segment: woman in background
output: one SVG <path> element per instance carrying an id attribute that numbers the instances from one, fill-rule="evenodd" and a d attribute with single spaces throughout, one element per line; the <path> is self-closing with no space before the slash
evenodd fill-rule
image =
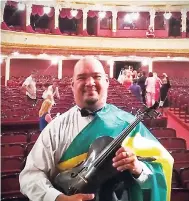
<path id="1" fill-rule="evenodd" d="M 45 128 L 48 123 L 52 121 L 52 117 L 51 116 L 50 111 L 52 107 L 52 102 L 51 100 L 47 98 L 47 99 L 43 101 L 41 108 L 39 112 L 39 123 L 40 131 L 41 131 Z"/>
<path id="2" fill-rule="evenodd" d="M 168 94 L 168 92 L 171 87 L 169 79 L 166 73 L 163 73 L 162 83 L 162 87 L 160 89 L 160 103 L 159 107 L 160 105 L 162 115 L 167 116 L 167 107 L 169 107 Z"/>
<path id="3" fill-rule="evenodd" d="M 145 82 L 146 90 L 146 103 L 148 107 L 151 107 L 155 102 L 155 90 L 156 80 L 153 76 L 153 73 L 151 72 L 149 72 L 149 74 Z"/>
<path id="4" fill-rule="evenodd" d="M 126 69 L 125 72 L 124 76 L 125 74 L 125 76 L 123 84 L 123 87 L 124 85 L 126 89 L 130 89 L 129 88 L 132 84 L 133 80 L 132 73 L 130 70 Z"/>
<path id="5" fill-rule="evenodd" d="M 53 82 L 53 84 L 51 85 L 48 83 L 44 84 L 44 87 L 45 91 L 43 93 L 42 98 L 45 100 L 47 97 L 48 96 L 50 95 L 52 100 L 52 105 L 56 105 L 55 104 L 54 96 L 56 96 L 59 100 L 60 98 L 58 87 L 57 82 Z"/>
<path id="6" fill-rule="evenodd" d="M 156 72 L 153 72 L 153 75 L 156 80 L 155 87 L 155 101 L 159 101 L 160 95 L 160 89 L 162 85 L 162 81 L 161 80 L 158 76 Z"/>

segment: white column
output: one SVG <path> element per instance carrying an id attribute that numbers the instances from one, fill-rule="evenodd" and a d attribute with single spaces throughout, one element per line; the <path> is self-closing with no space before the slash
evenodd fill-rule
<path id="1" fill-rule="evenodd" d="M 86 30 L 87 28 L 87 17 L 88 9 L 83 9 L 83 30 Z"/>
<path id="2" fill-rule="evenodd" d="M 182 9 L 181 12 L 182 26 L 182 32 L 186 32 L 186 23 L 187 13 L 186 9 Z"/>
<path id="3" fill-rule="evenodd" d="M 148 62 L 149 70 L 149 72 L 153 72 L 153 62 L 151 58 Z"/>
<path id="4" fill-rule="evenodd" d="M 55 29 L 59 27 L 59 13 L 60 13 L 59 9 L 60 9 L 59 5 L 56 5 L 55 10 L 54 19 L 55 17 L 54 21 L 55 19 L 54 23 L 55 21 Z"/>
<path id="5" fill-rule="evenodd" d="M 61 58 L 58 62 L 58 79 L 62 79 L 62 66 L 63 62 Z"/>
<path id="6" fill-rule="evenodd" d="M 4 10 L 6 5 L 6 1 L 1 1 L 1 11 L 0 18 L 0 22 L 1 22 L 5 21 L 3 20 Z"/>
<path id="7" fill-rule="evenodd" d="M 153 10 L 150 10 L 150 27 L 153 28 L 154 31 L 154 27 L 155 13 L 155 9 L 151 9 Z"/>
<path id="8" fill-rule="evenodd" d="M 32 4 L 26 4 L 26 27 L 30 25 L 30 18 L 32 11 Z"/>
<path id="9" fill-rule="evenodd" d="M 117 30 L 117 11 L 112 11 L 112 32 L 116 32 Z"/>
<path id="10" fill-rule="evenodd" d="M 5 86 L 7 86 L 7 82 L 10 78 L 10 57 L 7 57 L 5 61 L 6 62 L 5 73 Z"/>
<path id="11" fill-rule="evenodd" d="M 114 61 L 112 60 L 108 60 L 107 62 L 109 66 L 109 77 L 112 78 L 113 78 L 114 65 Z"/>

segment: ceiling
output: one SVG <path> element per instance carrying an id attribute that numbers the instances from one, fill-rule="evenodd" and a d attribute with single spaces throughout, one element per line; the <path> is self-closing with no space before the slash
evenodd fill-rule
<path id="1" fill-rule="evenodd" d="M 62 4 L 63 3 L 69 3 L 86 4 L 97 4 L 110 5 L 114 6 L 118 5 L 129 6 L 146 6 L 151 5 L 149 6 L 156 5 L 167 5 L 165 6 L 174 5 L 189 5 L 189 0 L 182 1 L 174 0 L 147 0 L 149 1 L 143 0 L 144 1 L 140 0 L 116 0 L 118 1 L 114 0 L 56 0 L 56 3 Z"/>

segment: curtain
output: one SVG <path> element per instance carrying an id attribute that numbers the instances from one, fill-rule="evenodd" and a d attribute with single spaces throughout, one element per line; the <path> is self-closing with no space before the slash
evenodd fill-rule
<path id="1" fill-rule="evenodd" d="M 63 8 L 60 12 L 60 18 L 66 18 L 67 17 L 69 19 L 74 19 L 72 18 L 81 19 L 83 14 L 82 11 L 83 10 L 77 10 L 78 12 L 76 16 L 74 18 L 71 14 L 71 10 L 73 9 L 67 8 Z"/>
<path id="2" fill-rule="evenodd" d="M 32 15 L 36 15 L 36 14 L 40 16 L 43 16 L 45 14 L 44 11 L 44 6 L 38 5 L 33 5 L 32 8 Z M 54 14 L 54 8 L 51 8 L 50 12 L 48 13 L 47 14 L 48 17 L 52 17 Z"/>

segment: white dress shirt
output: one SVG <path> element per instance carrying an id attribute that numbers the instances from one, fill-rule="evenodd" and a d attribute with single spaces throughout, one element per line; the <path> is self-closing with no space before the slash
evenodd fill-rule
<path id="1" fill-rule="evenodd" d="M 26 95 L 30 97 L 32 99 L 36 99 L 36 83 L 34 79 L 33 80 L 32 76 L 28 76 L 30 77 L 27 77 L 25 81 L 23 82 L 22 86 L 24 86 L 29 87 L 27 88 L 30 90 L 26 91 Z"/>
<path id="2" fill-rule="evenodd" d="M 62 193 L 55 189 L 51 183 L 55 177 L 58 173 L 58 169 L 56 167 L 62 155 L 69 146 L 78 133 L 89 123 L 93 120 L 93 116 L 82 117 L 80 111 L 76 105 L 67 112 L 63 114 L 56 118 L 47 125 L 40 135 L 38 139 L 30 153 L 27 158 L 26 165 L 20 174 L 19 178 L 20 182 L 21 192 L 27 196 L 32 201 L 53 201 Z M 146 165 L 141 162 L 143 166 L 143 171 L 139 178 L 135 180 L 141 182 L 145 182 L 148 178 L 151 172 Z"/>

